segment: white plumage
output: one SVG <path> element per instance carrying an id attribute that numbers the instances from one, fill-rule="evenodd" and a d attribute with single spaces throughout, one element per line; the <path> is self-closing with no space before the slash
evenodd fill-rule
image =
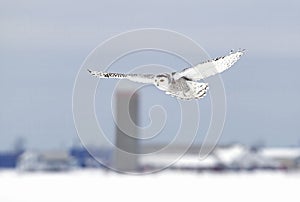
<path id="1" fill-rule="evenodd" d="M 193 67 L 187 68 L 181 71 L 177 72 L 157 74 L 158 75 L 150 74 L 132 74 L 110 73 L 88 70 L 91 75 L 100 78 L 108 78 L 127 79 L 131 81 L 150 84 L 154 84 L 157 88 L 166 92 L 166 94 L 182 99 L 188 100 L 193 99 L 197 99 L 201 98 L 205 96 L 208 90 L 208 84 L 206 83 L 196 82 L 198 81 L 222 72 L 228 69 L 239 60 L 242 55 L 244 54 L 245 50 L 239 50 L 235 52 L 231 51 L 229 55 L 221 57 L 201 63 Z"/>

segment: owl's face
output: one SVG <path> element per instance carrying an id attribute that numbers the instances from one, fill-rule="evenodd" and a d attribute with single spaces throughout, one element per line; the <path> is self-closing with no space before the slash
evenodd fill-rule
<path id="1" fill-rule="evenodd" d="M 169 86 L 171 81 L 169 80 L 171 80 L 170 75 L 166 74 L 159 74 L 161 75 L 157 75 L 155 78 L 155 84 L 159 89 L 164 90 L 168 89 Z"/>

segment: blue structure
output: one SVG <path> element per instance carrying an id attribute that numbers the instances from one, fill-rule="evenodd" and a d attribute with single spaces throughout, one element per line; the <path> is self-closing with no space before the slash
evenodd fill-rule
<path id="1" fill-rule="evenodd" d="M 101 164 L 94 159 L 94 158 L 85 148 L 81 147 L 74 147 L 70 149 L 70 155 L 77 159 L 77 161 L 81 167 L 102 167 L 102 164 Z M 108 149 L 93 149 L 93 154 L 97 156 L 97 158 L 104 162 L 109 162 L 111 161 L 112 151 Z"/>
<path id="2" fill-rule="evenodd" d="M 10 152 L 0 153 L 0 168 L 14 168 L 16 167 L 19 156 L 24 152 L 21 151 L 19 152 Z"/>

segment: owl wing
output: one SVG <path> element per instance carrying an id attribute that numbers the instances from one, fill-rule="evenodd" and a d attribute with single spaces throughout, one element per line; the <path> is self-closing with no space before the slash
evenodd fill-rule
<path id="1" fill-rule="evenodd" d="M 150 84 L 154 84 L 154 82 L 155 78 L 154 80 L 155 75 L 153 74 L 126 74 L 126 77 L 128 80 L 140 83 Z"/>
<path id="2" fill-rule="evenodd" d="M 228 69 L 239 60 L 242 55 L 244 54 L 245 50 L 239 50 L 235 52 L 230 52 L 230 54 L 226 56 L 220 57 L 217 58 L 203 63 L 201 63 L 193 67 L 187 68 L 181 71 L 174 74 L 174 78 L 177 79 L 182 78 L 180 77 L 185 77 L 194 81 L 200 80 L 214 75 L 218 73 L 220 73 Z"/>
<path id="3" fill-rule="evenodd" d="M 155 75 L 153 74 L 129 74 L 117 73 L 105 72 L 97 71 L 93 71 L 89 69 L 86 70 L 92 75 L 98 78 L 106 78 L 123 79 L 127 79 L 131 81 L 136 82 L 148 84 L 154 84 L 154 79 Z"/>

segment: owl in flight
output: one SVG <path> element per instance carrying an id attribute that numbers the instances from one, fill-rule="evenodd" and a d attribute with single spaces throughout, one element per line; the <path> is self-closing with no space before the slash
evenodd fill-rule
<path id="1" fill-rule="evenodd" d="M 193 67 L 187 68 L 177 72 L 156 74 L 133 74 L 111 73 L 88 70 L 91 75 L 100 78 L 108 78 L 123 79 L 127 79 L 131 81 L 155 85 L 159 89 L 170 95 L 184 100 L 199 99 L 205 96 L 208 90 L 208 84 L 201 82 L 196 82 L 198 81 L 222 72 L 229 68 L 238 61 L 243 54 L 244 54 L 245 50 L 239 50 L 235 52 L 231 51 L 228 55 L 221 57 L 216 58 L 199 64 Z"/>

